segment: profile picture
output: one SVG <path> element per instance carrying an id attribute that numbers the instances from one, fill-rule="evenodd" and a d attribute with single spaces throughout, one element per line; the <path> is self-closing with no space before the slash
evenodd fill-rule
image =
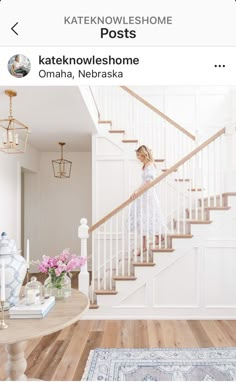
<path id="1" fill-rule="evenodd" d="M 13 56 L 12 56 L 8 62 L 8 67 L 9 73 L 13 76 L 17 78 L 21 78 L 24 77 L 30 72 L 31 66 L 30 60 L 25 56 L 21 54 L 17 54 Z"/>

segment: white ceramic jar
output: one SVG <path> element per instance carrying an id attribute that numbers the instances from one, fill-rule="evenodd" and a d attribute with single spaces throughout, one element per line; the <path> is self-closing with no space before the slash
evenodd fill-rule
<path id="1" fill-rule="evenodd" d="M 17 252 L 16 244 L 14 240 L 8 239 L 7 234 L 3 232 L 0 238 L 0 276 L 1 274 L 1 270 L 2 264 L 1 259 L 4 259 L 5 269 L 5 280 L 6 296 L 6 300 L 4 308 L 7 308 L 16 305 L 19 299 L 20 292 L 27 270 L 27 264 L 23 256 L 19 255 Z"/>

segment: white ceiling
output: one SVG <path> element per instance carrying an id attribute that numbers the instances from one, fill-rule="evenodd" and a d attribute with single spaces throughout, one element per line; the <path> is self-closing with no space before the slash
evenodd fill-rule
<path id="1" fill-rule="evenodd" d="M 81 152 L 91 151 L 91 136 L 94 131 L 94 125 L 86 107 L 78 87 L 11 87 L 12 90 L 16 90 L 18 94 L 13 100 L 13 113 L 14 117 L 26 125 L 30 127 L 29 143 L 41 151 L 58 151 L 58 141 L 65 141 L 67 145 L 64 151 L 83 151 Z M 0 119 L 7 117 L 9 114 L 9 102 L 8 98 L 4 93 L 6 88 L 0 87 Z"/>

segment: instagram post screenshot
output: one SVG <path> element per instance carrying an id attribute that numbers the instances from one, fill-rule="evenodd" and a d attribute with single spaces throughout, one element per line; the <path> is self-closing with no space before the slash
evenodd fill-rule
<path id="1" fill-rule="evenodd" d="M 236 0 L 181 0 L 111 1 L 107 0 L 65 1 L 0 0 L 0 381 L 19 381 L 236 381 Z"/>

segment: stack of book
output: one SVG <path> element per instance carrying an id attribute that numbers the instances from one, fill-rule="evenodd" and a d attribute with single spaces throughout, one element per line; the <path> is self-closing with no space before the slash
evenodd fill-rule
<path id="1" fill-rule="evenodd" d="M 26 305 L 24 300 L 23 300 L 16 306 L 12 307 L 9 311 L 9 315 L 10 319 L 35 319 L 44 318 L 52 308 L 54 306 L 55 302 L 55 297 L 53 296 L 48 297 L 50 298 L 45 298 L 40 304 L 28 305 Z"/>

